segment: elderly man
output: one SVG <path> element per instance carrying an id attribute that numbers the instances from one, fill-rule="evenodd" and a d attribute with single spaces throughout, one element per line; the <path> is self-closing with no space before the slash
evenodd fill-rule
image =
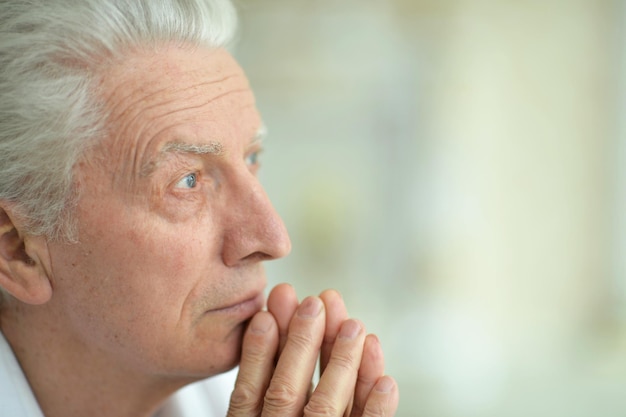
<path id="1" fill-rule="evenodd" d="M 265 303 L 266 280 L 260 262 L 285 256 L 291 248 L 287 233 L 256 177 L 263 127 L 244 73 L 224 48 L 232 36 L 236 19 L 232 6 L 225 0 L 3 0 L 0 6 L 0 384 L 0 415 L 8 417 L 86 417 L 211 416 L 211 411 L 188 405 L 179 390 L 188 384 L 223 373 L 240 365 L 231 397 L 225 399 L 228 416 L 391 416 L 399 402 L 396 381 L 383 374 L 383 355 L 375 335 L 367 335 L 359 320 L 349 319 L 341 297 L 333 290 L 299 301 L 290 285 L 274 287 Z M 319 356 L 320 374 L 318 385 L 311 390 L 311 380 Z M 221 400 L 203 386 L 208 402 Z"/>

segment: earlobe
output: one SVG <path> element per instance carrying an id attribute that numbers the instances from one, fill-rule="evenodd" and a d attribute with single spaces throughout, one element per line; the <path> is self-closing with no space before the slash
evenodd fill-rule
<path id="1" fill-rule="evenodd" d="M 24 236 L 15 216 L 11 216 L 11 210 L 9 206 L 0 201 L 0 286 L 8 293 L 18 300 L 28 304 L 45 304 L 52 296 L 52 287 L 46 269 L 42 262 L 48 249 L 43 236 Z"/>

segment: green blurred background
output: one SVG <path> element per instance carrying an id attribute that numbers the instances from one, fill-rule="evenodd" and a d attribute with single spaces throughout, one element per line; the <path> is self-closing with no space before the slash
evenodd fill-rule
<path id="1" fill-rule="evenodd" d="M 380 338 L 386 351 L 387 371 L 398 379 L 402 393 L 398 417 L 614 417 L 626 415 L 622 394 L 626 387 L 626 127 L 626 41 L 624 1 L 601 0 L 543 1 L 450 0 L 238 0 L 242 28 L 235 54 L 248 74 L 269 131 L 261 178 L 292 236 L 293 252 L 287 259 L 267 264 L 271 283 L 290 281 L 302 296 L 331 287 L 341 290 L 353 316 L 361 318 Z"/>

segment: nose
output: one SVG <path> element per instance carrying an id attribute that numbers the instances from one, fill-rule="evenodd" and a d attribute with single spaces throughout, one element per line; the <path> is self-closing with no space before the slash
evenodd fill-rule
<path id="1" fill-rule="evenodd" d="M 291 243 L 285 225 L 273 206 L 258 179 L 250 174 L 229 190 L 230 194 L 225 208 L 225 222 L 222 255 L 223 263 L 228 266 L 235 266 L 246 263 L 277 259 L 285 256 L 291 251 Z"/>

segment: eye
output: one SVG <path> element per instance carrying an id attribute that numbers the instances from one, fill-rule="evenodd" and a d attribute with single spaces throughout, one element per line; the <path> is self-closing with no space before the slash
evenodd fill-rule
<path id="1" fill-rule="evenodd" d="M 259 163 L 259 157 L 260 151 L 256 151 L 247 155 L 245 159 L 245 163 L 250 167 L 256 167 Z"/>
<path id="2" fill-rule="evenodd" d="M 197 184 L 197 174 L 195 173 L 191 173 L 182 178 L 176 185 L 176 188 L 189 188 L 187 189 L 195 188 Z"/>

